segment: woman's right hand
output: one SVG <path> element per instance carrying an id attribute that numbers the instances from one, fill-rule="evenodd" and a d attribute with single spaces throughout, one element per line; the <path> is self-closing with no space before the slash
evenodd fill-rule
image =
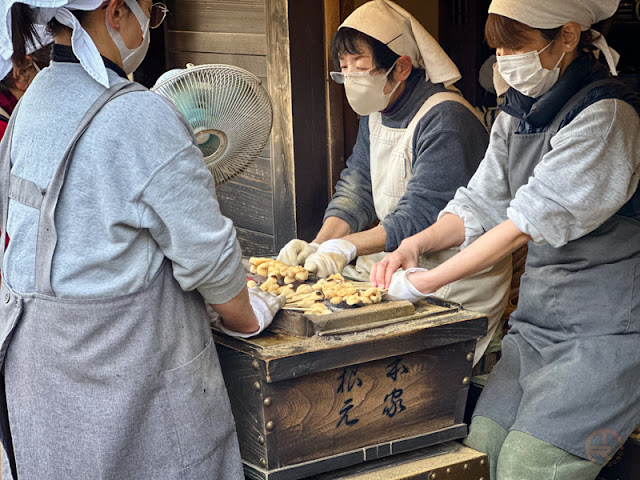
<path id="1" fill-rule="evenodd" d="M 316 252 L 319 246 L 317 243 L 308 243 L 302 240 L 297 239 L 293 239 L 284 246 L 280 251 L 277 260 L 287 265 L 292 266 L 304 265 L 305 262 L 308 256 Z"/>
<path id="2" fill-rule="evenodd" d="M 412 268 L 400 271 L 394 274 L 387 293 L 391 296 L 409 301 L 414 303 L 428 296 L 434 295 L 431 293 L 424 293 L 417 289 L 408 276 L 417 273 L 425 273 L 429 270 L 421 268 Z"/>
<path id="3" fill-rule="evenodd" d="M 236 297 L 226 304 L 212 305 L 207 305 L 207 310 L 212 326 L 230 336 L 244 338 L 252 337 L 259 334 L 270 325 L 275 315 L 286 304 L 286 298 L 283 294 L 277 296 L 261 290 L 257 286 L 249 289 L 245 289 Z M 254 327 L 246 331 L 246 325 L 251 323 L 252 319 Z M 243 332 L 232 329 L 241 326 Z M 221 313 L 225 320 L 220 317 Z"/>
<path id="4" fill-rule="evenodd" d="M 373 266 L 370 276 L 371 286 L 385 289 L 389 288 L 393 274 L 400 268 L 407 270 L 418 266 L 418 260 L 420 253 L 419 244 L 414 237 L 405 238 L 395 251 L 385 256 L 383 260 Z"/>

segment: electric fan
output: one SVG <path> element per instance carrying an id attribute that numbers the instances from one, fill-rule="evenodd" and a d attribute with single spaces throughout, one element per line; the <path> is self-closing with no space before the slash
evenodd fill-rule
<path id="1" fill-rule="evenodd" d="M 241 173 L 256 159 L 266 146 L 272 126 L 273 112 L 269 95 L 257 77 L 243 69 L 230 65 L 187 65 L 186 69 L 170 70 L 161 76 L 152 90 L 168 98 L 183 113 L 193 129 L 199 147 L 203 154 L 205 164 L 213 176 L 216 186 L 225 183 Z"/>

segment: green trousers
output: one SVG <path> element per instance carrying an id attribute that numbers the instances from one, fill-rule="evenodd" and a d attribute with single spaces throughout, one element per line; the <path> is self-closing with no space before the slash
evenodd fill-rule
<path id="1" fill-rule="evenodd" d="M 476 416 L 471 423 L 468 437 L 464 441 L 465 445 L 488 455 L 490 468 L 490 480 L 594 480 L 600 471 L 601 466 L 567 452 L 548 443 L 527 434 L 517 431 L 507 431 L 494 421 L 486 417 Z"/>

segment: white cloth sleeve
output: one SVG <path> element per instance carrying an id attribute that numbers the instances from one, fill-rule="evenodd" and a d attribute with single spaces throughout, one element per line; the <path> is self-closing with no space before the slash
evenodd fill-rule
<path id="1" fill-rule="evenodd" d="M 426 294 L 419 291 L 408 278 L 409 274 L 422 272 L 426 272 L 429 270 L 422 268 L 411 268 L 406 270 L 400 270 L 393 275 L 391 283 L 388 290 L 389 295 L 393 297 L 400 298 L 415 303 L 422 299 L 433 295 L 434 291 Z"/>

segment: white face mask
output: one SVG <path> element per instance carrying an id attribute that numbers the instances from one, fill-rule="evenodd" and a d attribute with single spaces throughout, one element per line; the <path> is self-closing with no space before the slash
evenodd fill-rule
<path id="1" fill-rule="evenodd" d="M 126 45 L 120 33 L 109 25 L 107 12 L 106 23 L 107 29 L 119 52 L 121 57 L 123 70 L 128 75 L 134 72 L 142 62 L 145 57 L 149 47 L 150 39 L 150 28 L 149 30 L 150 19 L 146 16 L 136 0 L 125 0 L 126 4 L 134 14 L 140 25 L 143 36 L 143 40 L 140 46 L 130 50 Z"/>
<path id="2" fill-rule="evenodd" d="M 375 75 L 345 74 L 345 81 L 344 85 L 347 98 L 350 105 L 355 112 L 362 116 L 370 115 L 371 113 L 384 110 L 388 105 L 391 97 L 398 87 L 400 82 L 397 83 L 389 94 L 384 94 L 384 88 L 387 82 L 387 77 L 395 66 L 395 62 L 384 75 Z"/>
<path id="3" fill-rule="evenodd" d="M 559 66 L 563 59 L 566 52 L 564 52 L 553 70 L 549 70 L 543 67 L 540 60 L 539 55 L 551 45 L 552 41 L 540 51 L 534 51 L 522 54 L 497 56 L 498 71 L 506 83 L 521 93 L 530 97 L 535 98 L 539 97 L 549 91 L 559 78 L 560 71 Z"/>

